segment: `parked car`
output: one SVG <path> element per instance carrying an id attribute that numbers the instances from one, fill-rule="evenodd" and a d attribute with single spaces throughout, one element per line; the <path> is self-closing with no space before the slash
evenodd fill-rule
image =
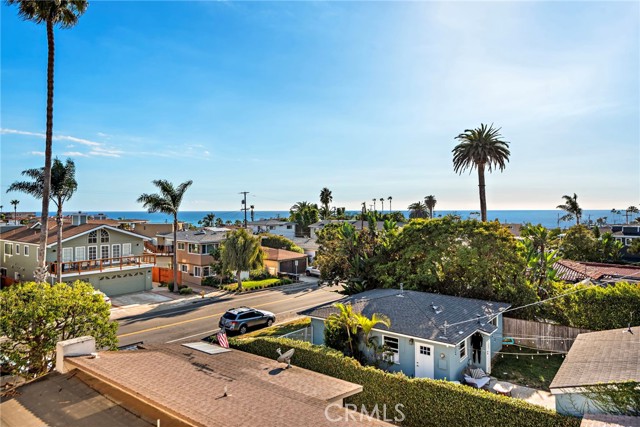
<path id="1" fill-rule="evenodd" d="M 319 268 L 312 266 L 308 266 L 306 269 L 305 274 L 308 276 L 315 276 L 320 277 L 321 274 Z"/>
<path id="2" fill-rule="evenodd" d="M 99 295 L 103 298 L 104 302 L 111 306 L 112 304 L 110 297 L 105 294 L 104 292 L 97 290 L 96 290 L 92 293 L 95 295 Z"/>
<path id="3" fill-rule="evenodd" d="M 235 332 L 242 334 L 246 333 L 250 328 L 270 326 L 275 322 L 275 316 L 272 312 L 246 307 L 240 307 L 228 310 L 220 319 L 219 324 L 219 328 L 224 328 L 228 331 Z"/>

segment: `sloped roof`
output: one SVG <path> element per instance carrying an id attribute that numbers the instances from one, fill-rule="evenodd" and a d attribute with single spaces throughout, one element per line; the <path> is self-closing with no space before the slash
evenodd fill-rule
<path id="1" fill-rule="evenodd" d="M 615 264 L 588 262 L 583 262 L 568 260 L 558 260 L 553 266 L 557 273 L 557 277 L 567 281 L 580 281 L 588 278 L 597 281 L 618 279 L 628 281 L 640 281 L 640 267 L 636 266 Z"/>
<path id="2" fill-rule="evenodd" d="M 375 328 L 418 338 L 455 345 L 476 331 L 480 331 L 491 334 L 498 328 L 489 323 L 490 319 L 508 308 L 511 304 L 414 291 L 400 291 L 396 289 L 376 289 L 347 297 L 336 302 L 352 305 L 354 310 L 369 317 L 374 313 L 386 315 L 391 320 L 391 327 L 379 326 Z M 338 311 L 333 302 L 300 312 L 300 314 L 325 319 Z M 464 322 L 460 324 L 447 327 L 445 332 L 445 322 L 449 325 Z"/>
<path id="3" fill-rule="evenodd" d="M 265 253 L 265 260 L 278 261 L 283 261 L 301 259 L 306 258 L 307 254 L 295 252 L 282 249 L 276 249 L 262 246 L 262 248 Z"/>
<path id="4" fill-rule="evenodd" d="M 144 239 L 148 239 L 147 237 L 125 230 L 119 229 L 108 225 L 97 223 L 87 223 L 79 225 L 62 224 L 62 242 L 73 237 L 87 233 L 93 230 L 104 228 L 113 231 Z M 40 236 L 40 229 L 32 226 L 24 226 L 4 231 L 0 233 L 0 239 L 27 244 L 38 244 Z M 58 227 L 54 220 L 49 220 L 48 225 L 47 246 L 55 244 L 57 240 L 57 235 Z"/>
<path id="5" fill-rule="evenodd" d="M 632 333 L 625 332 L 627 328 L 579 334 L 552 382 L 550 388 L 578 387 L 595 384 L 628 381 L 640 381 L 640 325 L 632 328 Z"/>
<path id="6" fill-rule="evenodd" d="M 249 226 L 281 226 L 292 225 L 296 224 L 294 222 L 278 220 L 279 219 L 267 219 L 265 220 L 260 220 L 247 222 L 248 227 Z"/>
<path id="7" fill-rule="evenodd" d="M 200 230 L 195 230 L 177 231 L 177 241 L 182 242 L 206 244 L 207 243 L 220 243 L 226 240 L 227 233 L 232 230 L 220 231 L 212 231 L 205 228 Z M 167 233 L 160 233 L 156 235 L 168 239 L 173 240 L 173 232 Z"/>

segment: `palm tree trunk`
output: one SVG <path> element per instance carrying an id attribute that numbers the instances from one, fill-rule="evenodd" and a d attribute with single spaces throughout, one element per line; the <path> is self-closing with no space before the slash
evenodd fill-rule
<path id="1" fill-rule="evenodd" d="M 238 291 L 242 291 L 242 286 L 241 271 L 238 267 L 238 269 L 236 272 L 237 281 L 238 285 L 237 289 Z"/>
<path id="2" fill-rule="evenodd" d="M 36 282 L 44 282 L 46 278 L 46 244 L 48 236 L 48 226 L 49 200 L 51 180 L 52 144 L 53 114 L 54 82 L 54 58 L 55 50 L 53 21 L 47 19 L 48 66 L 47 64 L 47 95 L 46 118 L 45 153 L 45 163 L 43 173 L 43 184 L 41 222 L 41 226 L 38 253 L 38 268 L 35 275 Z"/>
<path id="3" fill-rule="evenodd" d="M 62 267 L 62 205 L 62 201 L 58 200 L 57 212 L 56 217 L 57 227 L 57 253 L 56 258 L 57 263 L 56 274 L 57 283 L 61 283 Z"/>
<path id="4" fill-rule="evenodd" d="M 487 219 L 486 197 L 485 188 L 485 168 L 484 164 L 477 165 L 478 170 L 479 188 L 480 205 L 481 213 L 481 221 L 486 223 Z"/>
<path id="5" fill-rule="evenodd" d="M 177 230 L 178 224 L 177 213 L 178 212 L 174 213 L 173 230 L 173 258 L 172 262 L 173 274 L 173 280 L 174 284 L 173 288 L 173 292 L 179 292 L 178 277 L 177 249 Z"/>

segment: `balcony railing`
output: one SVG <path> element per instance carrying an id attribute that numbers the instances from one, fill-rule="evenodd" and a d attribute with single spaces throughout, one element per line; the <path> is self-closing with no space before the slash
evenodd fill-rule
<path id="1" fill-rule="evenodd" d="M 62 274 L 79 273 L 77 274 L 93 271 L 102 271 L 118 269 L 120 270 L 145 264 L 156 264 L 156 254 L 144 254 L 142 255 L 134 255 L 112 258 L 106 258 L 90 260 L 62 262 L 61 264 Z M 49 270 L 51 274 L 57 274 L 57 269 L 58 265 L 55 263 L 49 263 Z"/>
<path id="2" fill-rule="evenodd" d="M 145 249 L 149 251 L 158 255 L 172 255 L 173 253 L 173 245 L 153 245 L 151 242 L 145 241 L 144 244 Z"/>

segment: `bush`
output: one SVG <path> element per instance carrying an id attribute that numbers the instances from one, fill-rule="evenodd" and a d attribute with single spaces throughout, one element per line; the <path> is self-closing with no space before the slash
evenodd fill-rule
<path id="1" fill-rule="evenodd" d="M 580 425 L 580 419 L 560 415 L 553 411 L 516 399 L 498 395 L 445 381 L 425 379 L 412 379 L 400 373 L 390 373 L 371 367 L 362 366 L 355 359 L 347 357 L 335 350 L 298 341 L 280 338 L 250 338 L 241 340 L 230 338 L 230 343 L 233 348 L 273 359 L 277 358 L 276 348 L 295 348 L 293 362 L 296 366 L 347 381 L 362 385 L 364 391 L 345 399 L 345 403 L 356 404 L 359 408 L 363 405 L 370 410 L 376 404 L 392 408 L 397 404 L 404 405 L 402 410 L 406 417 L 402 424 L 404 426 L 445 425 L 454 426 L 484 426 L 507 425 L 517 427 L 536 427 L 559 426 L 576 427 Z"/>
<path id="2" fill-rule="evenodd" d="M 168 284 L 167 282 L 167 286 L 170 292 L 173 292 L 174 290 L 174 284 L 173 282 L 169 282 Z"/>
<path id="3" fill-rule="evenodd" d="M 179 293 L 182 295 L 188 295 L 193 293 L 193 289 L 187 286 L 182 286 L 181 288 L 180 286 Z"/>
<path id="4" fill-rule="evenodd" d="M 211 276 L 209 277 L 205 277 L 201 282 L 202 286 L 218 287 L 219 283 L 220 285 L 220 280 L 217 278 Z"/>
<path id="5" fill-rule="evenodd" d="M 257 270 L 252 270 L 250 273 L 250 280 L 254 280 L 255 281 L 269 279 L 273 277 L 274 276 L 270 275 L 267 269 L 259 269 Z"/>

